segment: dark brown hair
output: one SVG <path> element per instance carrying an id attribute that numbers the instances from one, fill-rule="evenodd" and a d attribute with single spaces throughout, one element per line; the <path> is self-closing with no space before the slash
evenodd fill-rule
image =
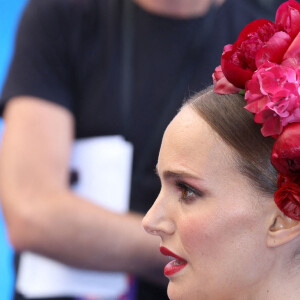
<path id="1" fill-rule="evenodd" d="M 277 188 L 277 172 L 271 164 L 270 160 L 273 144 L 275 140 L 271 137 L 264 137 L 260 131 L 261 125 L 255 123 L 253 114 L 244 108 L 246 104 L 244 97 L 238 94 L 220 95 L 213 92 L 212 86 L 197 94 L 185 103 L 192 106 L 197 112 L 228 145 L 234 149 L 237 154 L 235 160 L 242 174 L 246 175 L 250 179 L 252 183 L 265 193 L 273 195 Z"/>

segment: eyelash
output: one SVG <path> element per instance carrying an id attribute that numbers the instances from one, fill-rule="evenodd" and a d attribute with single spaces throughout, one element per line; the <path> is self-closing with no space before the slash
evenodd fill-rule
<path id="1" fill-rule="evenodd" d="M 198 197 L 202 197 L 204 195 L 189 185 L 181 181 L 176 181 L 176 185 L 179 190 L 180 190 L 181 194 L 179 201 L 181 202 L 182 201 L 188 203 L 194 200 Z M 189 195 L 187 194 L 192 193 Z"/>

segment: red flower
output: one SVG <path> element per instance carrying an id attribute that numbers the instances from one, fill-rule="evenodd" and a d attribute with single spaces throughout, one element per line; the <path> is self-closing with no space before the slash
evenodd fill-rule
<path id="1" fill-rule="evenodd" d="M 300 176 L 286 176 L 280 175 L 278 182 L 278 189 L 275 193 L 275 202 L 281 211 L 286 215 L 291 218 L 296 220 L 300 220 Z"/>
<path id="2" fill-rule="evenodd" d="M 281 211 L 286 215 L 291 218 L 296 220 L 300 220 L 300 188 L 299 186 L 294 184 L 290 184 L 283 187 L 279 189 L 275 192 L 275 202 Z"/>
<path id="3" fill-rule="evenodd" d="M 231 94 L 238 93 L 241 89 L 236 87 L 227 80 L 222 71 L 222 70 L 221 66 L 219 66 L 215 68 L 215 71 L 212 76 L 213 80 L 213 83 L 215 84 L 214 91 L 220 94 Z"/>
<path id="4" fill-rule="evenodd" d="M 292 183 L 296 184 L 300 186 L 300 174 L 292 175 L 287 175 L 279 174 L 278 176 L 278 180 L 277 184 L 278 188 L 280 188 L 287 184 L 291 184 Z"/>
<path id="5" fill-rule="evenodd" d="M 221 60 L 221 66 L 224 74 L 228 81 L 238 88 L 245 88 L 245 84 L 247 80 L 251 79 L 253 72 L 257 69 L 255 59 L 257 53 L 276 32 L 276 27 L 274 23 L 265 19 L 260 19 L 252 22 L 245 27 L 241 32 L 236 42 L 232 45 L 225 45 Z"/>
<path id="6" fill-rule="evenodd" d="M 292 123 L 285 127 L 282 133 L 277 139 L 274 144 L 272 153 L 271 157 L 271 161 L 273 165 L 280 174 L 287 175 L 291 175 L 296 174 L 300 177 L 300 123 Z"/>
<path id="7" fill-rule="evenodd" d="M 233 85 L 237 89 L 244 89 L 247 81 L 251 79 L 254 73 L 260 66 L 266 62 L 271 62 L 280 64 L 288 58 L 290 64 L 296 65 L 295 59 L 300 62 L 299 47 L 300 42 L 297 42 L 295 46 L 291 47 L 300 30 L 300 5 L 297 1 L 289 0 L 282 4 L 278 9 L 276 13 L 276 18 L 274 23 L 266 19 L 258 19 L 248 24 L 241 32 L 236 42 L 225 46 L 223 52 L 221 59 L 221 69 L 229 84 Z M 216 93 L 228 93 L 226 88 L 220 89 L 217 85 Z M 222 85 L 226 84 L 223 78 Z M 290 53 L 287 56 L 288 48 Z M 290 60 L 293 56 L 294 61 Z M 231 88 L 228 89 L 231 93 Z"/>

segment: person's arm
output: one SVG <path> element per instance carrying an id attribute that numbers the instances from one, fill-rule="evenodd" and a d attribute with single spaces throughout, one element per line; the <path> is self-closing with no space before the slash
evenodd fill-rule
<path id="1" fill-rule="evenodd" d="M 141 225 L 142 215 L 134 213 L 119 214 L 108 211 L 77 196 L 69 188 L 69 159 L 73 136 L 74 119 L 71 113 L 60 106 L 43 100 L 30 97 L 18 97 L 9 102 L 4 115 L 5 127 L 0 153 L 0 196 L 11 242 L 17 251 L 32 251 L 55 259 L 73 266 L 92 269 L 129 272 L 158 281 L 164 282 L 162 269 L 165 259 L 159 252 L 159 240 L 146 234 Z M 112 189 L 111 200 L 114 197 Z"/>

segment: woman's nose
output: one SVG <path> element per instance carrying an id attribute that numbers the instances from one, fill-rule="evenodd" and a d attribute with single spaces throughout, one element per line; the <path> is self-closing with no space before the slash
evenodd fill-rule
<path id="1" fill-rule="evenodd" d="M 157 235 L 162 237 L 165 235 L 170 235 L 174 232 L 175 226 L 175 225 L 170 217 L 170 211 L 168 211 L 167 205 L 160 196 L 159 196 L 154 203 L 143 219 L 142 224 L 147 233 L 154 235 Z"/>

